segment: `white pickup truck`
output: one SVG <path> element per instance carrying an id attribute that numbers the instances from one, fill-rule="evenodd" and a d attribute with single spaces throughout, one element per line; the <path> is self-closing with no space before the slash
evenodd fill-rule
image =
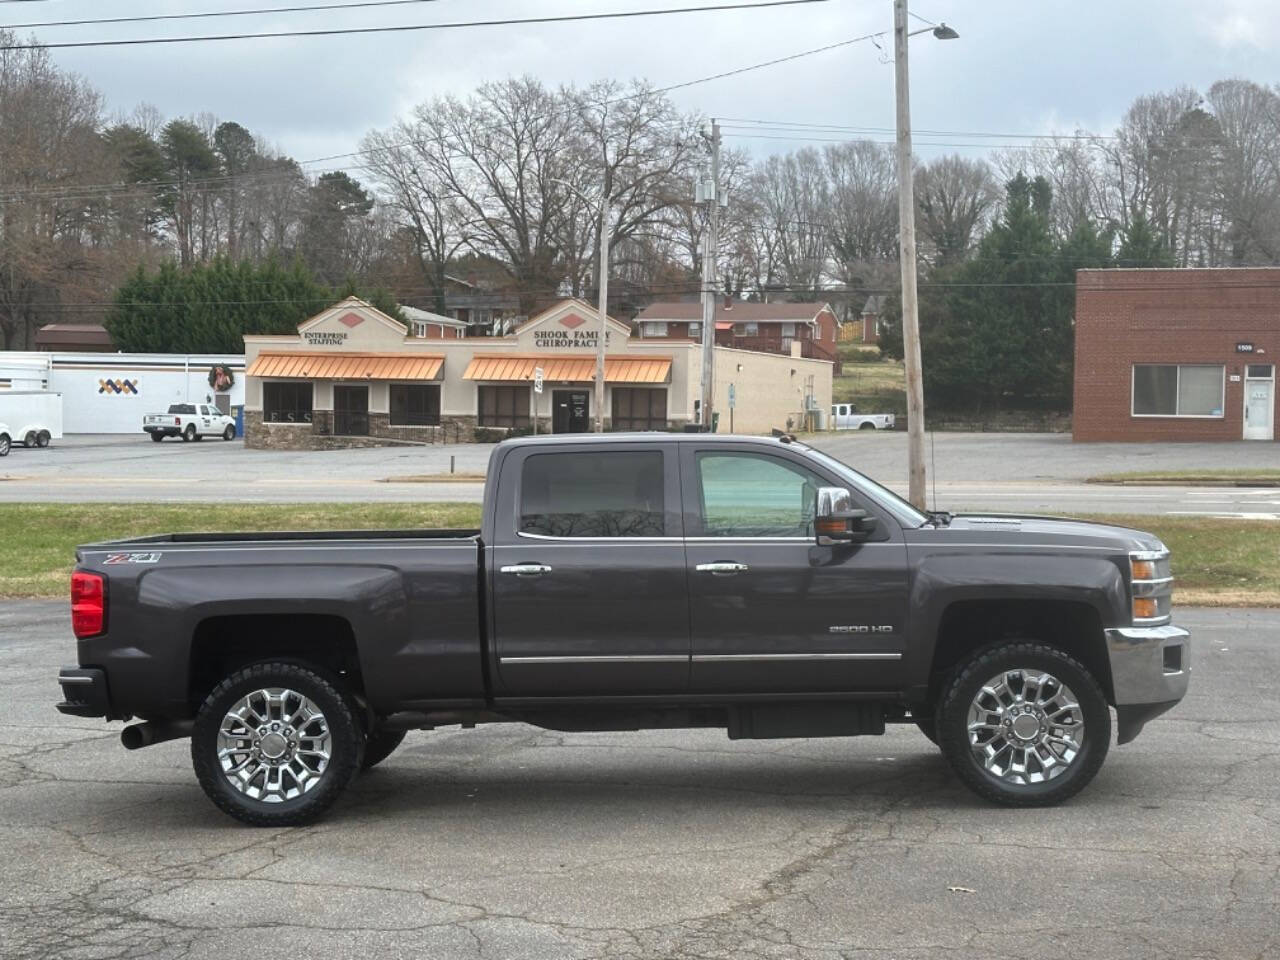
<path id="1" fill-rule="evenodd" d="M 895 415 L 891 413 L 877 414 L 865 414 L 858 411 L 856 405 L 849 403 L 838 403 L 831 406 L 830 428 L 836 430 L 844 430 L 859 429 L 863 430 L 880 429 L 894 429 L 896 421 Z"/>
<path id="2" fill-rule="evenodd" d="M 179 403 L 170 405 L 166 414 L 148 414 L 144 416 L 143 429 L 156 442 L 160 442 L 167 436 L 180 436 L 185 441 L 199 440 L 206 436 L 219 436 L 228 441 L 234 439 L 236 432 L 235 419 L 210 404 Z"/>

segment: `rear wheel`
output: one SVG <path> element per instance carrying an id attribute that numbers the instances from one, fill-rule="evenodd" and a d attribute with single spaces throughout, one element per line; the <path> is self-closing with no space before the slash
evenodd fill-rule
<path id="1" fill-rule="evenodd" d="M 37 433 L 34 431 L 28 431 L 25 435 L 23 441 L 23 446 L 27 448 L 35 447 L 37 442 Z"/>
<path id="2" fill-rule="evenodd" d="M 164 437 L 162 433 L 158 432 L 154 432 L 150 434 L 151 439 L 155 442 L 159 442 L 163 441 Z"/>
<path id="3" fill-rule="evenodd" d="M 37 434 L 36 443 L 37 447 L 44 448 L 49 445 L 51 438 L 51 433 L 46 430 L 42 430 Z"/>
<path id="4" fill-rule="evenodd" d="M 1092 781 L 1104 760 L 1110 746 L 1111 720 L 1107 702 L 1097 681 L 1082 664 L 1058 649 L 1034 642 L 1014 642 L 979 651 L 958 667 L 936 713 L 939 744 L 950 765 L 969 788 L 990 801 L 1011 806 L 1045 806 L 1063 802 Z"/>
<path id="5" fill-rule="evenodd" d="M 0 457 L 8 456 L 11 448 L 11 440 L 8 434 L 0 434 Z"/>
<path id="6" fill-rule="evenodd" d="M 869 422 L 865 422 L 860 425 L 859 430 L 872 430 L 876 429 L 874 424 Z"/>
<path id="7" fill-rule="evenodd" d="M 404 740 L 406 735 L 406 731 L 377 731 L 367 737 L 362 769 L 369 769 L 380 763 L 392 754 Z"/>
<path id="8" fill-rule="evenodd" d="M 306 823 L 320 816 L 335 802 L 362 764 L 365 740 L 354 703 L 328 679 L 305 667 L 290 663 L 262 663 L 245 668 L 229 676 L 209 694 L 197 714 L 191 744 L 193 767 L 201 786 L 214 804 L 231 816 L 253 826 L 288 826 Z"/>
<path id="9" fill-rule="evenodd" d="M 196 439 L 197 435 L 196 429 L 194 425 L 190 424 L 185 429 L 182 435 L 184 441 L 192 441 Z"/>

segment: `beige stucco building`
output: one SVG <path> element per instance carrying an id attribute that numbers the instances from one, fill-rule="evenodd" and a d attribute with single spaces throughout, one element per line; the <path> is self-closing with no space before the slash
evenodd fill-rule
<path id="1" fill-rule="evenodd" d="M 416 336 L 403 324 L 354 297 L 337 304 L 300 325 L 297 336 L 246 336 L 245 433 L 248 446 L 327 447 L 400 440 L 420 441 L 489 438 L 537 426 L 539 432 L 583 432 L 591 429 L 598 313 L 582 300 L 564 300 L 527 321 L 508 336 L 439 339 Z M 623 322 L 607 318 L 604 421 L 607 430 L 676 430 L 694 422 L 699 390 L 701 349 L 696 343 L 640 339 Z M 830 408 L 833 365 L 827 361 L 717 347 L 715 380 L 720 431 L 754 432 L 801 427 L 806 411 Z M 542 372 L 543 391 L 535 392 L 536 371 Z"/>

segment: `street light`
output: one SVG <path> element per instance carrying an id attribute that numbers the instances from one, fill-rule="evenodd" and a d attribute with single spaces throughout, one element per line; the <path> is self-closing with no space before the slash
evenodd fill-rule
<path id="1" fill-rule="evenodd" d="M 608 257 L 611 234 L 611 205 L 608 197 L 590 198 L 574 184 L 561 178 L 551 178 L 552 182 L 559 183 L 571 190 L 589 207 L 595 207 L 599 210 L 600 222 L 600 237 L 598 289 L 598 325 L 596 367 L 594 390 L 594 429 L 597 434 L 603 431 L 604 388 L 607 327 Z"/>
<path id="2" fill-rule="evenodd" d="M 916 253 L 909 95 L 908 37 L 930 31 L 938 40 L 958 39 L 958 33 L 943 23 L 911 32 L 907 30 L 907 0 L 894 0 L 895 74 L 898 183 L 904 360 L 907 394 L 909 499 L 919 510 L 926 507 L 926 492 L 924 437 L 924 410 L 917 288 Z"/>

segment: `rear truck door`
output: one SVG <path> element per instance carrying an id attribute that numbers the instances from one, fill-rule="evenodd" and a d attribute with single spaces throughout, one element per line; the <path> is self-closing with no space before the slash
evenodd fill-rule
<path id="1" fill-rule="evenodd" d="M 777 693 L 899 689 L 906 641 L 907 570 L 905 541 L 895 519 L 853 490 L 855 504 L 877 518 L 876 529 L 868 541 L 831 547 L 816 545 L 813 521 L 818 487 L 849 485 L 779 444 L 777 452 L 750 445 L 685 443 L 681 449 L 692 640 L 691 692 L 726 693 L 738 692 Z"/>
<path id="2" fill-rule="evenodd" d="M 559 444 L 518 448 L 509 453 L 501 466 L 492 549 L 489 556 L 490 616 L 498 696 L 574 696 L 683 693 L 688 687 L 690 647 L 688 597 L 680 510 L 679 469 L 675 443 Z"/>

